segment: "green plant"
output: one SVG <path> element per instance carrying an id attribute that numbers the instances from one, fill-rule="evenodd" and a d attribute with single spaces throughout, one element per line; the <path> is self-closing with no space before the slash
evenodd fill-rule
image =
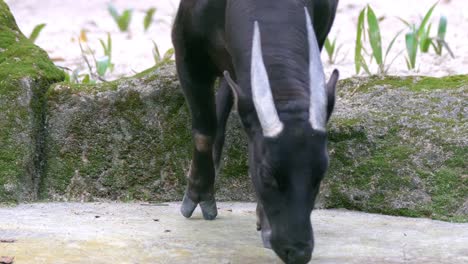
<path id="1" fill-rule="evenodd" d="M 419 26 L 412 24 L 405 20 L 400 18 L 400 19 L 410 30 L 405 36 L 407 55 L 406 61 L 408 69 L 414 69 L 416 66 L 416 61 L 418 46 L 420 51 L 424 53 L 428 52 L 431 45 L 439 56 L 442 54 L 442 50 L 444 46 L 453 58 L 454 56 L 446 41 L 445 40 L 445 36 L 447 28 L 447 19 L 444 15 L 440 18 L 438 28 L 438 33 L 437 37 L 430 37 L 432 25 L 429 21 L 436 6 L 437 6 L 438 2 L 437 2 L 431 6 L 424 16 Z"/>
<path id="2" fill-rule="evenodd" d="M 64 69 L 63 71 L 65 75 L 64 83 L 69 83 L 73 84 L 75 83 L 79 83 L 78 70 L 71 71 L 71 70 L 67 68 L 68 69 Z"/>
<path id="3" fill-rule="evenodd" d="M 389 68 L 399 54 L 395 56 L 393 60 L 387 65 L 387 61 L 388 55 L 392 48 L 397 38 L 401 33 L 401 31 L 396 34 L 395 35 L 389 44 L 384 55 L 382 48 L 382 41 L 379 22 L 372 8 L 369 5 L 361 10 L 358 20 L 355 53 L 355 64 L 356 74 L 360 74 L 361 68 L 368 74 L 371 74 L 369 66 L 364 57 L 364 54 L 369 55 L 365 46 L 366 41 L 368 40 L 372 53 L 370 53 L 370 63 L 374 59 L 378 66 L 378 74 L 386 74 Z M 365 34 L 367 29 L 367 35 Z"/>
<path id="4" fill-rule="evenodd" d="M 433 40 L 431 43 L 437 55 L 441 56 L 443 47 L 447 50 L 452 58 L 454 58 L 454 55 L 445 39 L 445 37 L 447 29 L 447 19 L 445 16 L 441 16 L 439 22 L 437 38 L 435 40 L 435 44 Z"/>
<path id="5" fill-rule="evenodd" d="M 111 15 L 121 31 L 124 32 L 128 31 L 129 26 L 131 21 L 133 10 L 129 9 L 124 10 L 122 14 L 119 14 L 119 13 L 115 7 L 111 4 L 108 5 L 108 10 L 110 14 Z"/>
<path id="6" fill-rule="evenodd" d="M 436 3 L 432 5 L 423 18 L 419 26 L 412 24 L 405 20 L 401 18 L 398 18 L 411 30 L 408 34 L 414 34 L 413 38 L 416 39 L 420 48 L 421 52 L 427 52 L 430 45 L 431 39 L 430 37 L 431 23 L 428 24 L 429 20 L 432 15 L 433 11 L 438 3 L 437 1 Z"/>
<path id="7" fill-rule="evenodd" d="M 143 25 L 144 23 L 144 29 L 146 32 L 149 28 L 153 20 L 154 15 L 156 11 L 156 8 L 151 8 L 147 10 L 145 15 Z"/>
<path id="8" fill-rule="evenodd" d="M 410 33 L 406 33 L 405 38 L 406 47 L 407 53 L 406 63 L 408 69 L 414 69 L 416 65 L 416 59 L 418 48 L 418 42 L 416 34 L 415 34 L 411 32 Z"/>
<path id="9" fill-rule="evenodd" d="M 110 33 L 107 33 L 107 41 L 105 42 L 104 40 L 100 39 L 99 40 L 104 52 L 104 55 L 108 57 L 109 64 L 109 68 L 112 72 L 114 68 L 114 64 L 112 62 L 112 39 Z"/>
<path id="10" fill-rule="evenodd" d="M 90 74 L 80 74 L 80 70 L 78 69 L 72 70 L 68 68 L 64 67 L 62 67 L 65 77 L 64 82 L 70 84 L 83 84 L 96 83 L 95 79 L 91 79 Z"/>
<path id="11" fill-rule="evenodd" d="M 31 33 L 29 37 L 29 40 L 34 43 L 37 39 L 39 37 L 40 33 L 46 25 L 47 24 L 38 24 L 40 25 L 36 25 Z"/>
<path id="12" fill-rule="evenodd" d="M 158 67 L 171 61 L 174 54 L 174 49 L 172 48 L 169 49 L 161 56 L 157 43 L 153 41 L 153 47 L 154 45 L 153 52 L 153 56 L 155 63 L 156 66 Z"/>
<path id="13" fill-rule="evenodd" d="M 107 70 L 111 68 L 110 58 L 108 56 L 104 56 L 97 59 L 95 59 L 96 71 L 98 75 L 98 76 L 102 77 L 106 74 Z"/>
<path id="14" fill-rule="evenodd" d="M 328 56 L 328 61 L 330 64 L 334 64 L 336 62 L 337 56 L 342 46 L 343 45 L 340 45 L 336 46 L 336 36 L 331 42 L 329 38 L 326 39 L 324 46 Z"/>
<path id="15" fill-rule="evenodd" d="M 97 80 L 99 80 L 103 82 L 107 82 L 104 78 L 105 75 L 108 69 L 110 69 L 111 65 L 110 60 L 108 56 L 103 56 L 97 59 L 96 58 L 93 50 L 92 50 L 88 45 L 86 50 L 84 49 L 82 44 L 79 40 L 79 44 L 82 55 L 82 57 L 88 67 L 89 73 L 91 77 L 85 77 L 87 76 L 83 75 L 84 76 L 83 83 L 94 82 Z M 86 54 L 91 54 L 91 55 L 93 59 L 95 67 L 94 71 L 93 68 L 90 63 Z M 92 76 L 93 80 L 86 80 L 91 78 Z"/>

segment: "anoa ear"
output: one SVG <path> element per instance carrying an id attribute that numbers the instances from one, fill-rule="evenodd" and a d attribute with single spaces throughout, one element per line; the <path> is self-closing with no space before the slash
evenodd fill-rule
<path id="1" fill-rule="evenodd" d="M 337 82 L 339 78 L 339 72 L 336 68 L 332 73 L 332 74 L 326 86 L 327 90 L 327 102 L 328 100 L 327 107 L 327 121 L 328 121 L 333 111 L 335 103 L 336 89 Z"/>

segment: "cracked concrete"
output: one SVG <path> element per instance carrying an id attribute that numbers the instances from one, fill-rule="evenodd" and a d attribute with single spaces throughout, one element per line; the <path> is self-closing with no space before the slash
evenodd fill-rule
<path id="1" fill-rule="evenodd" d="M 155 204 L 149 203 L 36 203 L 0 208 L 0 240 L 15 239 L 14 243 L 0 243 L 0 256 L 15 257 L 15 263 L 215 263 L 280 263 L 273 252 L 262 247 L 260 236 L 255 230 L 255 203 L 219 203 L 219 217 L 214 221 L 206 221 L 202 219 L 201 213 L 198 208 L 192 218 L 187 220 L 179 214 L 179 203 Z M 387 216 L 340 210 L 314 210 L 312 217 L 316 243 L 312 263 L 458 263 L 468 263 L 468 224 L 457 224 L 430 220 Z"/>

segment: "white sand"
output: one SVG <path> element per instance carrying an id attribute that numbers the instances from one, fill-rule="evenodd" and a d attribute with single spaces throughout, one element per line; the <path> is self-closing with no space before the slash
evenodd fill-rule
<path id="1" fill-rule="evenodd" d="M 153 40 L 157 42 L 162 53 L 171 47 L 170 34 L 170 26 L 178 5 L 178 0 L 137 1 L 115 0 L 110 1 L 120 11 L 126 8 L 132 8 L 134 12 L 129 34 L 120 32 L 107 10 L 108 0 L 40 0 L 6 0 L 13 12 L 22 31 L 28 36 L 36 24 L 45 23 L 47 24 L 36 43 L 48 52 L 57 65 L 65 66 L 71 69 L 82 69 L 85 73 L 86 69 L 77 40 L 81 29 L 87 30 L 88 45 L 95 50 L 98 57 L 104 55 L 98 39 L 106 39 L 107 32 L 111 33 L 113 41 L 113 61 L 116 67 L 113 73 L 107 75 L 105 79 L 113 79 L 122 76 L 128 76 L 146 69 L 155 64 L 152 56 Z M 372 6 L 378 17 L 385 17 L 380 26 L 384 38 L 383 43 L 384 50 L 395 33 L 406 27 L 397 17 L 418 23 L 435 0 L 394 0 L 390 1 L 374 0 L 341 0 L 333 29 L 329 35 L 333 38 L 337 36 L 337 43 L 343 46 L 338 56 L 338 64 L 329 66 L 325 52 L 322 54 L 327 74 L 334 68 L 340 69 L 342 78 L 354 76 L 354 52 L 357 18 L 361 9 L 368 3 Z M 418 75 L 441 76 L 468 73 L 468 2 L 464 0 L 442 0 L 435 10 L 432 17 L 433 26 L 432 35 L 436 34 L 437 23 L 441 14 L 448 16 L 448 30 L 446 38 L 457 58 L 453 59 L 445 52 L 440 58 L 431 50 L 429 54 L 421 54 L 418 58 L 416 71 L 408 71 L 405 62 L 406 52 L 401 53 L 388 72 L 393 75 Z M 154 19 L 161 19 L 166 22 L 154 23 L 146 33 L 143 29 L 143 16 L 150 7 L 158 8 Z M 403 33 L 395 44 L 388 61 L 405 48 Z"/>

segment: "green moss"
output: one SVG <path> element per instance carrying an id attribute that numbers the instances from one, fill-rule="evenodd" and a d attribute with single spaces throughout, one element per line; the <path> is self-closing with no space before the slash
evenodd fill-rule
<path id="1" fill-rule="evenodd" d="M 79 199 L 83 196 L 87 199 L 98 198 L 127 199 L 156 199 L 160 200 L 175 199 L 184 190 L 185 174 L 190 160 L 191 150 L 191 136 L 187 109 L 175 76 L 153 69 L 147 77 L 154 81 L 148 82 L 146 78 L 140 79 L 129 78 L 117 81 L 117 89 L 108 89 L 109 83 L 96 85 L 97 90 L 107 89 L 107 93 L 99 93 L 77 85 L 60 84 L 49 94 L 50 106 L 49 113 L 51 122 L 49 126 L 50 134 L 49 140 L 50 144 L 46 183 L 41 193 L 43 198 L 60 197 Z M 63 105 L 71 105 L 82 110 L 71 113 L 61 110 Z M 150 93 L 143 93 L 136 88 L 148 87 L 158 87 Z M 67 122 L 54 126 L 57 121 L 66 118 Z M 65 143 L 60 135 L 65 134 L 69 140 Z"/>
<path id="2" fill-rule="evenodd" d="M 461 140 L 466 133 L 466 129 L 463 125 L 464 119 L 462 102 L 466 94 L 468 75 L 459 75 L 440 78 L 426 77 L 396 77 L 392 76 L 363 78 L 351 78 L 340 82 L 339 96 L 343 99 L 331 121 L 329 132 L 330 168 L 324 184 L 328 189 L 328 200 L 325 200 L 325 207 L 342 207 L 370 212 L 418 217 L 428 217 L 447 221 L 468 222 L 468 216 L 462 207 L 468 198 L 468 181 L 466 177 L 467 148 Z M 340 107 L 345 107 L 344 114 L 340 115 Z M 391 90 L 387 97 L 386 89 Z"/>
<path id="3" fill-rule="evenodd" d="M 433 216 L 439 219 L 446 220 L 452 220 L 456 217 L 456 221 L 468 222 L 468 216 L 463 217 L 453 213 L 468 199 L 468 179 L 465 175 L 467 170 L 466 160 L 468 160 L 468 153 L 467 148 L 460 147 L 451 145 L 447 145 L 445 149 L 450 156 L 446 161 L 443 166 L 434 171 L 420 171 L 420 175 L 428 182 L 429 190 L 431 194 L 433 203 Z"/>
<path id="4" fill-rule="evenodd" d="M 0 0 L 0 25 L 2 25 L 6 27 L 6 28 L 17 29 L 16 21 L 15 20 L 9 8 L 3 0 Z"/>
<path id="5" fill-rule="evenodd" d="M 468 151 L 462 147 L 446 144 L 443 150 L 451 157 L 444 162 L 442 166 L 434 170 L 430 164 L 417 172 L 421 182 L 414 182 L 414 175 L 405 171 L 399 171 L 403 168 L 408 168 L 412 156 L 420 150 L 412 144 L 407 144 L 399 135 L 399 130 L 394 127 L 384 136 L 375 139 L 371 143 L 364 133 L 349 133 L 355 128 L 354 121 L 346 130 L 339 121 L 337 126 L 329 132 L 330 136 L 331 162 L 329 171 L 325 181 L 330 187 L 330 197 L 326 204 L 327 208 L 344 208 L 369 212 L 414 217 L 428 217 L 436 219 L 457 222 L 468 222 L 468 216 L 456 214 L 457 209 L 461 207 L 468 197 L 468 179 L 463 176 L 466 171 L 466 160 L 468 160 Z M 401 209 L 392 204 L 404 187 L 409 189 L 403 192 L 411 193 L 411 188 L 420 188 L 422 182 L 427 187 L 426 191 L 431 198 L 430 204 L 415 200 L 416 206 L 406 207 L 403 202 Z M 433 139 L 433 144 L 441 144 L 438 139 Z M 366 150 L 359 153 L 356 147 Z"/>
<path id="6" fill-rule="evenodd" d="M 63 73 L 54 66 L 45 52 L 32 43 L 20 32 L 12 15 L 5 3 L 0 0 L 0 110 L 1 114 L 0 119 L 0 166 L 0 201 L 12 201 L 35 196 L 36 186 L 42 172 L 43 163 L 41 159 L 43 155 L 42 142 L 44 135 L 45 107 L 46 103 L 45 93 L 51 83 L 63 80 Z"/>
<path id="7" fill-rule="evenodd" d="M 413 92 L 437 90 L 438 89 L 455 89 L 468 85 L 468 75 L 456 75 L 439 78 L 422 76 L 409 76 L 405 77 L 391 76 L 373 76 L 369 78 L 361 80 L 361 84 L 354 79 L 351 79 L 340 81 L 340 85 L 351 87 L 357 87 L 356 89 L 360 92 L 368 92 L 372 88 L 378 86 L 385 86 L 393 89 L 406 88 Z"/>

